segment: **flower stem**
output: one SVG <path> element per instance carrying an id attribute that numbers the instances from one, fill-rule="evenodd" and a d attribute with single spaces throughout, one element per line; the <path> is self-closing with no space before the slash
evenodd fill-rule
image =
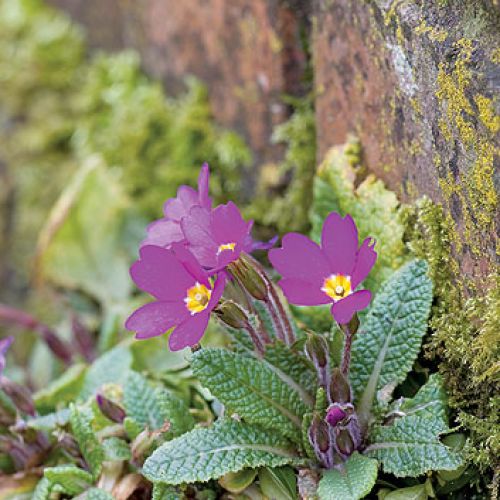
<path id="1" fill-rule="evenodd" d="M 342 325 L 344 326 L 343 330 L 345 334 L 345 338 L 341 369 L 343 376 L 347 376 L 349 372 L 351 357 L 351 351 L 353 336 L 353 334 L 350 329 L 347 325 Z"/>
<path id="2" fill-rule="evenodd" d="M 248 322 L 246 326 L 246 329 L 250 336 L 254 344 L 257 351 L 260 356 L 263 356 L 264 352 L 264 345 L 256 329 Z"/>

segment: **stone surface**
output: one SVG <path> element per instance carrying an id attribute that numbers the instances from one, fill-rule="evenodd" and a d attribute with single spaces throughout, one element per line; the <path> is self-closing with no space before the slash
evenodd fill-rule
<path id="1" fill-rule="evenodd" d="M 467 286 L 474 284 L 481 289 L 488 274 L 494 271 L 498 209 L 498 174 L 500 139 L 500 124 L 498 92 L 500 88 L 500 29 L 497 10 L 460 2 L 381 1 L 361 2 L 354 0 L 315 0 L 313 24 L 314 28 L 313 45 L 316 92 L 318 154 L 320 159 L 332 144 L 343 143 L 351 132 L 360 138 L 368 168 L 384 180 L 405 201 L 412 201 L 424 194 L 443 204 L 454 233 L 453 247 Z"/>
<path id="2" fill-rule="evenodd" d="M 141 55 L 146 71 L 163 81 L 169 93 L 175 94 L 182 89 L 184 77 L 191 74 L 199 77 L 207 84 L 215 117 L 220 123 L 241 133 L 253 149 L 255 165 L 276 161 L 282 157 L 282 148 L 270 143 L 272 127 L 288 117 L 289 111 L 282 98 L 284 94 L 299 95 L 303 92 L 303 79 L 307 58 L 300 42 L 301 31 L 309 18 L 305 14 L 309 2 L 302 1 L 286 2 L 275 0 L 130 0 L 100 2 L 96 0 L 51 0 L 51 3 L 67 10 L 86 26 L 93 44 L 114 48 L 121 45 L 137 49 Z M 103 36 L 108 27 L 110 32 L 106 40 Z"/>

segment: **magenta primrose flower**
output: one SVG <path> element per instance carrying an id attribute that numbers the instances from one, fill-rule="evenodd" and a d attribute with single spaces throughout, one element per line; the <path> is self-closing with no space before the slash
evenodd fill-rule
<path id="1" fill-rule="evenodd" d="M 201 169 L 198 180 L 198 191 L 189 186 L 183 185 L 179 187 L 176 197 L 169 199 L 165 202 L 163 207 L 164 217 L 151 223 L 147 228 L 147 236 L 140 246 L 150 245 L 154 245 L 168 248 L 172 243 L 185 241 L 185 237 L 181 227 L 181 219 L 189 214 L 191 209 L 197 207 L 209 214 L 212 206 L 212 201 L 209 195 L 209 177 L 210 173 L 208 164 L 204 163 Z"/>
<path id="2" fill-rule="evenodd" d="M 172 351 L 176 351 L 199 342 L 204 333 L 208 323 L 211 311 L 216 307 L 222 295 L 226 279 L 224 273 L 220 273 L 213 283 L 190 252 L 182 244 L 173 243 L 171 250 L 151 245 L 143 246 L 140 250 L 140 259 L 133 264 L 130 271 L 132 278 L 140 289 L 152 295 L 156 300 L 141 307 L 128 318 L 125 325 L 127 329 L 136 332 L 136 338 L 143 339 L 160 335 L 173 328 L 169 341 L 169 346 Z"/>
<path id="3" fill-rule="evenodd" d="M 200 207 L 193 207 L 188 216 L 183 218 L 181 222 L 181 227 L 186 239 L 186 244 L 203 268 L 208 269 L 213 273 L 226 267 L 229 263 L 238 259 L 241 252 L 250 252 L 255 249 L 258 244 L 253 243 L 250 233 L 254 221 L 244 221 L 238 208 L 232 201 L 224 205 L 221 205 L 209 212 Z"/>
<path id="4" fill-rule="evenodd" d="M 289 233 L 283 237 L 282 247 L 269 251 L 269 258 L 273 266 L 283 278 L 279 282 L 289 302 L 298 305 L 319 305 L 333 303 L 331 310 L 334 319 L 340 324 L 348 324 L 354 314 L 368 306 L 371 299 L 371 291 L 364 289 L 355 291 L 359 284 L 366 278 L 376 261 L 377 255 L 373 248 L 375 243 L 371 244 L 371 238 L 366 238 L 358 249 L 358 231 L 350 214 L 343 218 L 337 213 L 332 212 L 325 221 L 322 229 L 321 247 L 306 236 L 296 233 Z"/>

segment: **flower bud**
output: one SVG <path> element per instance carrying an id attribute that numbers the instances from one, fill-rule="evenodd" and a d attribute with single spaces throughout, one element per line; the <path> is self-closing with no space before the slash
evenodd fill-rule
<path id="1" fill-rule="evenodd" d="M 72 318 L 72 329 L 73 343 L 81 354 L 82 354 L 87 361 L 92 361 L 96 358 L 95 349 L 95 344 L 94 339 L 92 334 L 86 326 L 80 321 L 75 314 Z"/>
<path id="2" fill-rule="evenodd" d="M 348 381 L 339 368 L 335 368 L 332 373 L 328 389 L 330 403 L 344 403 L 351 402 L 351 389 Z"/>
<path id="3" fill-rule="evenodd" d="M 343 409 L 338 406 L 334 405 L 332 405 L 328 410 L 325 419 L 327 423 L 333 427 L 334 427 L 340 422 L 346 418 L 347 414 Z"/>
<path id="4" fill-rule="evenodd" d="M 229 326 L 238 329 L 242 329 L 247 327 L 249 319 L 247 315 L 244 310 L 233 301 L 228 300 L 223 302 L 216 308 L 214 312 L 216 313 L 220 320 L 227 324 Z"/>
<path id="5" fill-rule="evenodd" d="M 311 360 L 315 367 L 317 373 L 319 385 L 323 387 L 327 386 L 328 375 L 329 371 L 329 358 L 330 356 L 328 343 L 324 336 L 314 333 L 309 333 L 304 347 L 305 355 Z"/>
<path id="6" fill-rule="evenodd" d="M 338 451 L 340 453 L 346 457 L 348 457 L 355 451 L 356 447 L 354 442 L 348 429 L 340 429 L 336 434 L 335 444 Z"/>
<path id="7" fill-rule="evenodd" d="M 315 367 L 322 369 L 326 367 L 329 361 L 329 349 L 328 344 L 324 336 L 314 333 L 309 333 L 304 348 L 306 356 L 314 363 Z"/>
<path id="8" fill-rule="evenodd" d="M 231 263 L 228 267 L 229 270 L 242 286 L 247 290 L 249 294 L 257 300 L 263 301 L 267 299 L 268 295 L 268 288 L 264 279 L 261 275 L 261 271 L 253 264 L 251 260 L 244 258 L 243 253 L 239 259 Z"/>
<path id="9" fill-rule="evenodd" d="M 73 356 L 72 351 L 68 344 L 57 336 L 52 330 L 44 326 L 40 326 L 39 330 L 43 339 L 53 354 L 66 364 L 68 365 L 71 363 Z"/>
<path id="10" fill-rule="evenodd" d="M 123 408 L 101 394 L 97 394 L 96 399 L 98 405 L 101 412 L 108 418 L 112 421 L 118 423 L 122 423 L 126 416 L 126 414 Z"/>
<path id="11" fill-rule="evenodd" d="M 33 416 L 36 414 L 35 406 L 31 394 L 28 389 L 0 375 L 0 388 L 8 395 L 18 410 Z"/>
<path id="12" fill-rule="evenodd" d="M 13 343 L 14 339 L 12 336 L 11 336 L 1 339 L 0 340 L 0 375 L 1 375 L 5 367 L 6 362 L 5 357 L 8 350 L 12 343 Z"/>
<path id="13" fill-rule="evenodd" d="M 329 433 L 327 425 L 317 414 L 313 418 L 311 425 L 309 429 L 309 439 L 311 444 L 318 455 L 318 450 L 322 454 L 326 453 L 330 449 L 330 444 Z"/>

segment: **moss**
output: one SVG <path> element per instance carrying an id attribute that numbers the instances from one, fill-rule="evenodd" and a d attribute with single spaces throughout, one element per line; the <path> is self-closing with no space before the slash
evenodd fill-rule
<path id="1" fill-rule="evenodd" d="M 460 273 L 457 260 L 453 257 L 454 229 L 452 222 L 445 214 L 441 206 L 433 204 L 429 199 L 422 199 L 412 208 L 406 208 L 409 246 L 418 257 L 425 258 L 430 263 L 430 273 L 435 285 L 436 300 L 433 309 L 430 324 L 432 331 L 426 344 L 426 356 L 439 362 L 439 369 L 445 377 L 452 407 L 457 408 L 458 420 L 470 433 L 470 443 L 467 449 L 468 457 L 484 471 L 499 465 L 500 447 L 500 401 L 498 397 L 500 329 L 500 281 L 495 271 L 485 284 L 489 291 L 488 295 L 468 297 L 464 295 L 464 280 Z"/>
<path id="2" fill-rule="evenodd" d="M 315 171 L 316 147 L 315 116 L 311 96 L 300 99 L 293 99 L 294 112 L 288 120 L 274 129 L 272 139 L 274 143 L 283 143 L 286 147 L 284 159 L 278 166 L 272 164 L 263 166 L 259 184 L 255 198 L 255 202 L 247 209 L 247 215 L 253 218 L 262 225 L 276 227 L 280 232 L 289 231 L 307 231 L 309 226 L 308 211 L 312 202 L 313 180 Z M 280 187 L 284 184 L 288 184 L 286 190 L 280 193 Z"/>

